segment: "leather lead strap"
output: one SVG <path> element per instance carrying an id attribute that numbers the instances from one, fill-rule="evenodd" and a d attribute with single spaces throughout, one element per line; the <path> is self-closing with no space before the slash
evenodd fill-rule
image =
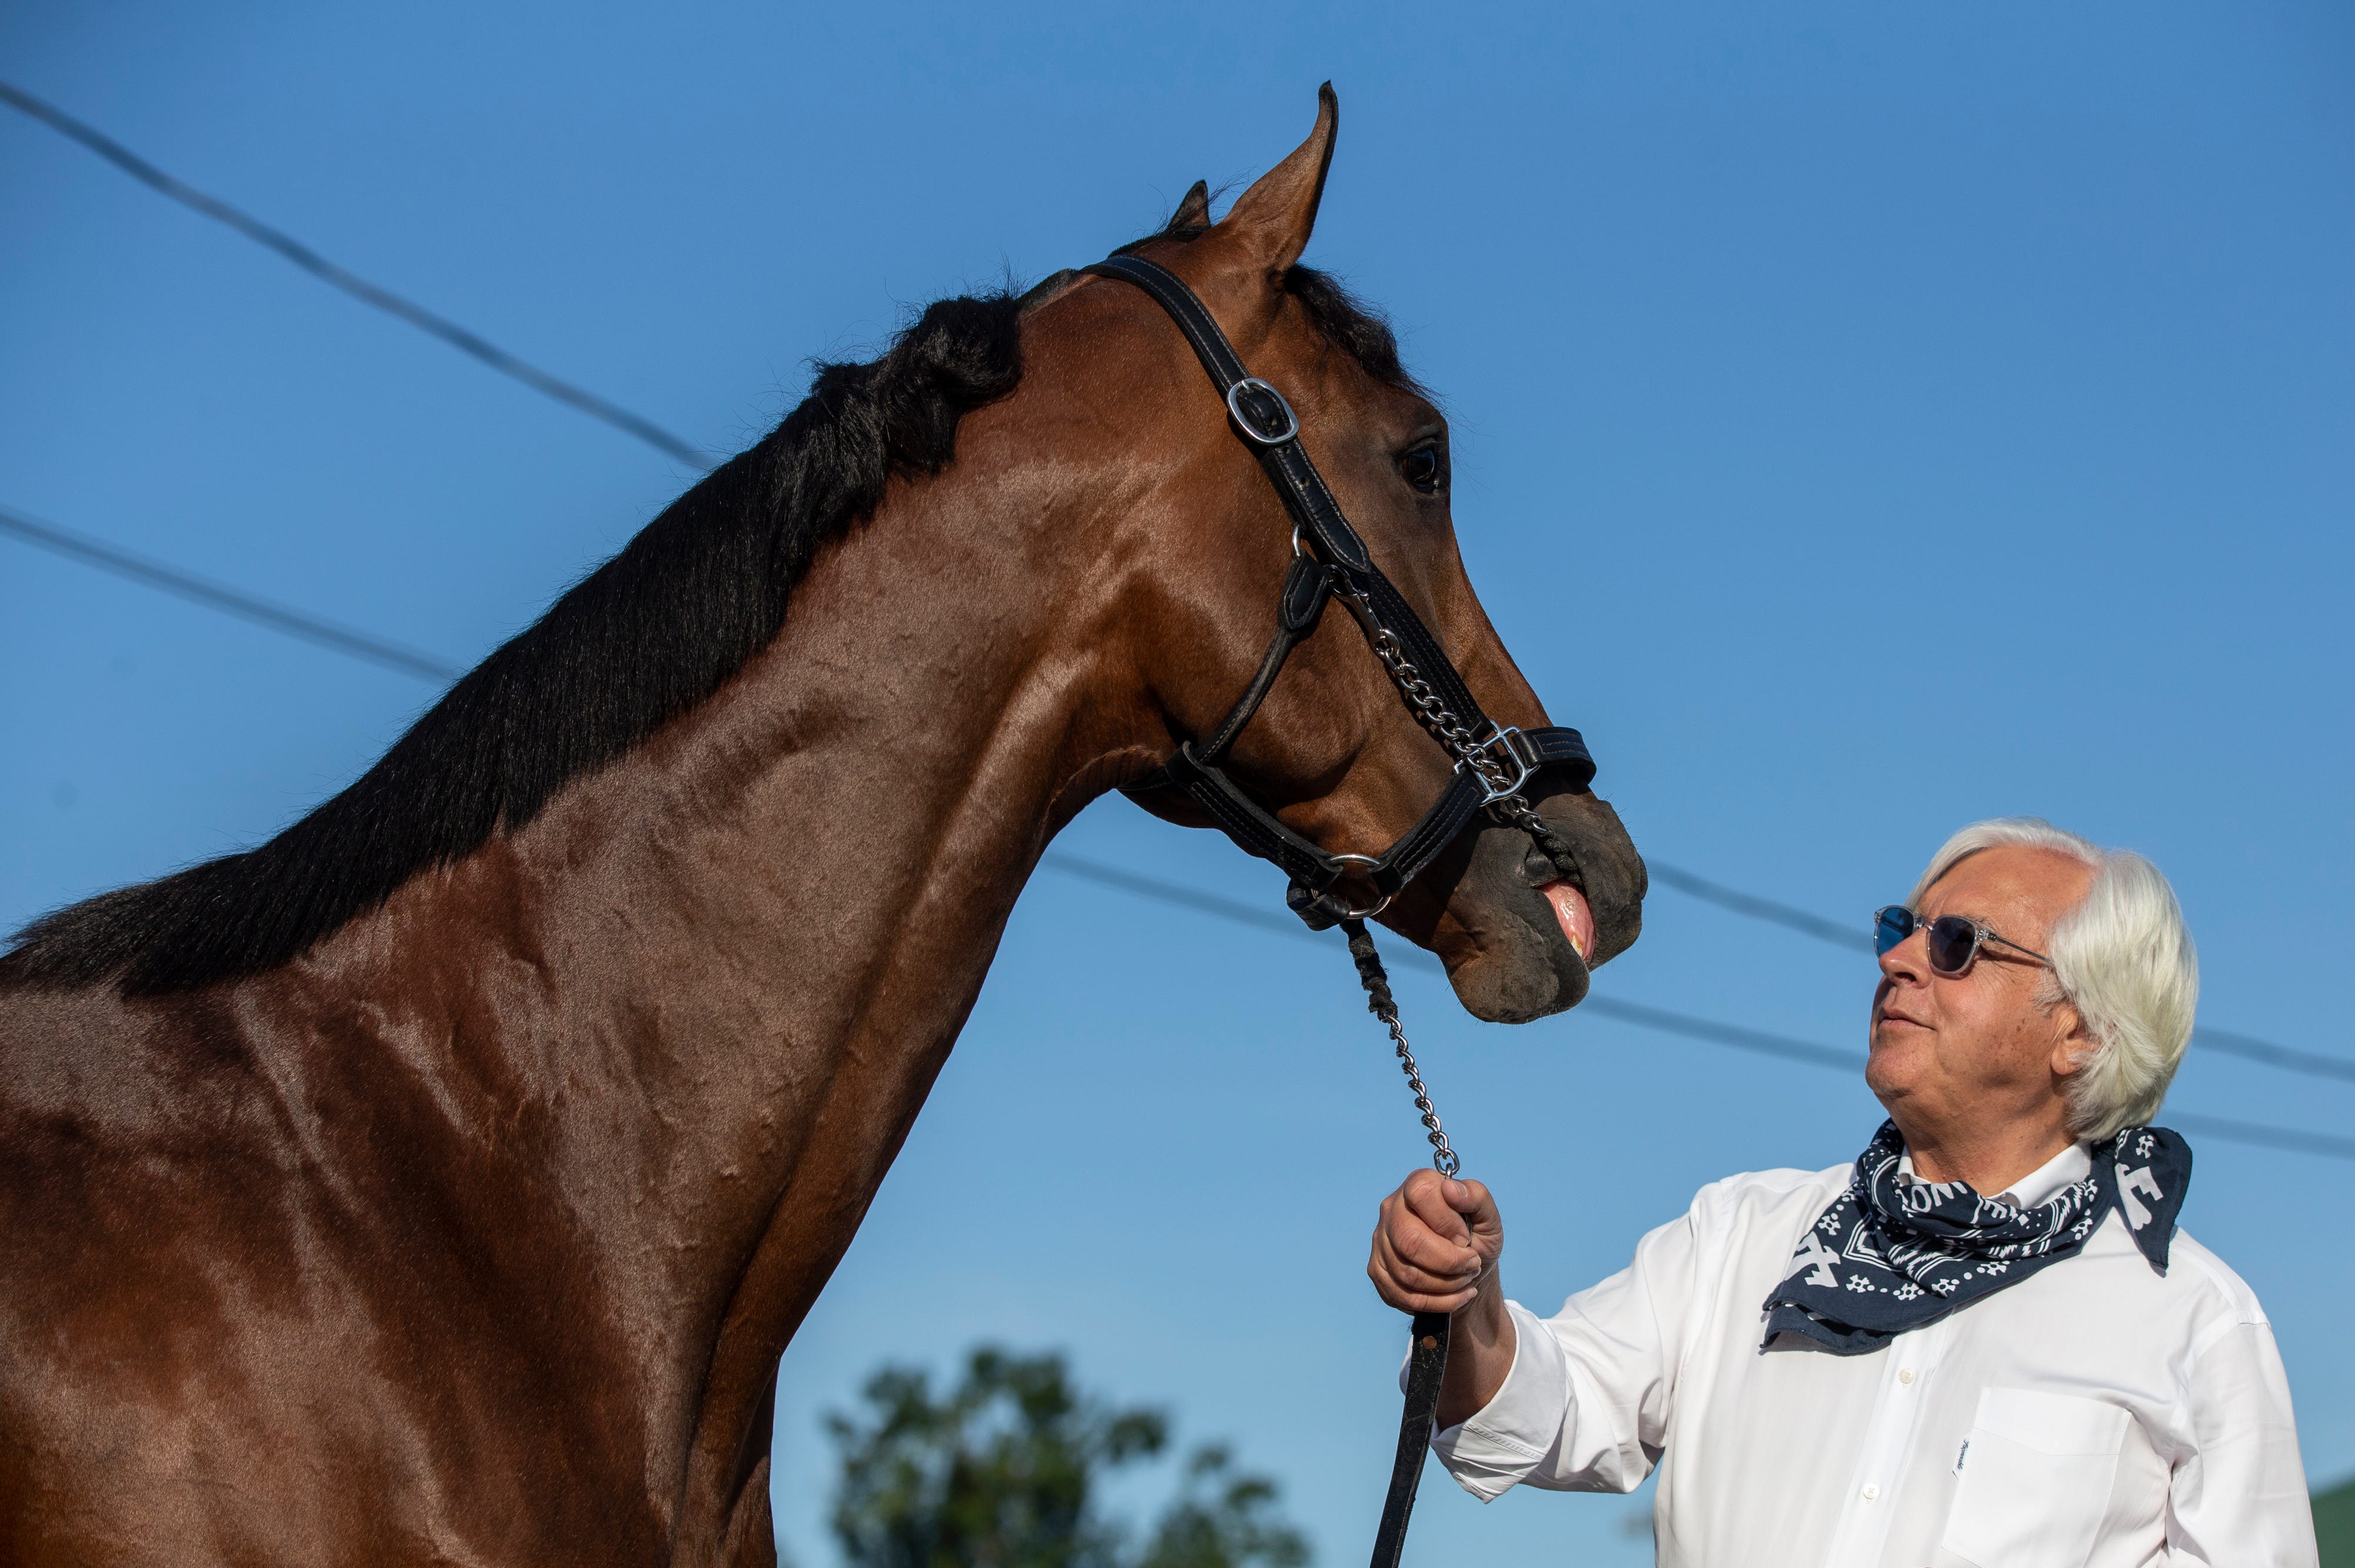
<path id="1" fill-rule="evenodd" d="M 1445 1313 L 1420 1313 L 1413 1315 L 1404 1407 L 1392 1472 L 1372 1553 L 1371 1568 L 1398 1568 L 1434 1426 L 1448 1352 L 1452 1319 Z"/>

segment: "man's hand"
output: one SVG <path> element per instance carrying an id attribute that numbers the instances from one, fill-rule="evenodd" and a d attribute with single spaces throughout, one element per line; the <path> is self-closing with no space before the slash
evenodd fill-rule
<path id="1" fill-rule="evenodd" d="M 1403 1312 L 1443 1311 L 1456 1316 L 1437 1414 L 1441 1430 L 1459 1424 L 1491 1403 L 1509 1374 L 1516 1354 L 1516 1331 L 1502 1293 L 1497 1265 L 1502 1246 L 1502 1221 L 1490 1192 L 1481 1182 L 1448 1179 L 1428 1169 L 1416 1171 L 1381 1202 L 1368 1272 L 1382 1299 Z"/>
<path id="2" fill-rule="evenodd" d="M 1368 1272 L 1383 1301 L 1404 1312 L 1459 1311 L 1477 1299 L 1483 1281 L 1492 1277 L 1502 1245 L 1502 1221 L 1489 1191 L 1479 1181 L 1453 1180 L 1427 1169 L 1415 1171 L 1381 1202 Z"/>

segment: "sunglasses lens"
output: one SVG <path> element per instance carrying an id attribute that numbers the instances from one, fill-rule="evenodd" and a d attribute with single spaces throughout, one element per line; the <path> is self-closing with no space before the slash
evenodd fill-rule
<path id="1" fill-rule="evenodd" d="M 1914 928 L 1914 919 L 1911 911 L 1902 906 L 1887 906 L 1876 912 L 1874 925 L 1874 941 L 1876 955 L 1885 955 L 1908 938 Z"/>
<path id="2" fill-rule="evenodd" d="M 1928 954 L 1933 969 L 1945 975 L 1958 974 L 1969 964 L 1977 945 L 1977 929 L 1970 921 L 1956 916 L 1937 917 L 1929 927 L 1927 941 Z"/>

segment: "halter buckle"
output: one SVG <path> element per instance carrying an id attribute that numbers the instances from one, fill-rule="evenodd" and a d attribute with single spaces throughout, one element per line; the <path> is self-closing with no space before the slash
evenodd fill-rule
<path id="1" fill-rule="evenodd" d="M 1275 387 L 1260 378 L 1246 376 L 1226 390 L 1225 400 L 1234 422 L 1246 439 L 1262 447 L 1275 447 L 1291 441 L 1298 436 L 1301 425 L 1288 402 Z M 1247 394 L 1256 398 L 1263 396 L 1273 403 L 1273 412 L 1282 414 L 1283 429 L 1274 434 L 1262 429 L 1260 423 L 1246 410 L 1242 400 Z"/>
<path id="2" fill-rule="evenodd" d="M 1457 772 L 1471 766 L 1484 790 L 1483 808 L 1517 794 L 1541 765 L 1531 747 L 1527 753 L 1517 741 L 1526 744 L 1526 738 L 1518 726 L 1497 726 L 1491 734 L 1473 746 L 1455 765 Z M 1508 772 L 1514 774 L 1509 782 L 1500 786 L 1496 780 Z M 1496 753 L 1502 747 L 1501 759 Z"/>

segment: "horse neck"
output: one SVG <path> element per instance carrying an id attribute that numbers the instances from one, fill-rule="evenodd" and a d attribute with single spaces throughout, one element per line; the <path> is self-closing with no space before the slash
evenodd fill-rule
<path id="1" fill-rule="evenodd" d="M 387 1018 L 377 1045 L 398 1074 L 442 1080 L 435 1100 L 469 1187 L 544 1205 L 540 1219 L 577 1238 L 611 1311 L 662 1328 L 630 1353 L 666 1356 L 681 1398 L 725 1330 L 773 1359 L 849 1241 L 974 1001 L 1012 905 L 1047 836 L 1112 775 L 1146 754 L 1127 734 L 1103 656 L 1073 645 L 1088 601 L 1083 564 L 1046 544 L 1074 533 L 953 479 L 895 487 L 884 512 L 818 556 L 794 591 L 783 632 L 719 693 L 617 763 L 566 789 L 537 820 L 437 876 L 421 877 L 304 968 L 329 986 L 339 1012 Z M 517 1125 L 532 1128 L 535 1169 L 501 1169 Z"/>

